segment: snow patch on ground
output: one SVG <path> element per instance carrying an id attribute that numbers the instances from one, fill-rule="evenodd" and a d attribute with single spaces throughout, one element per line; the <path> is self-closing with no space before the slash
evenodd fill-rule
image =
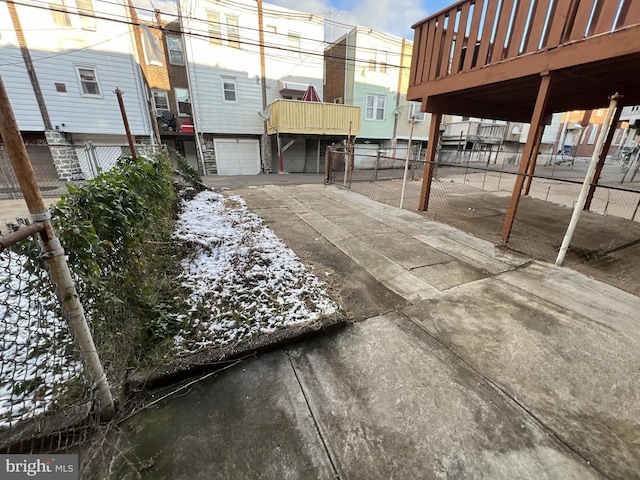
<path id="1" fill-rule="evenodd" d="M 49 410 L 57 395 L 63 393 L 65 383 L 83 374 L 83 367 L 77 354 L 73 356 L 74 342 L 66 323 L 61 317 L 54 292 L 46 292 L 34 287 L 34 275 L 23 266 L 29 260 L 25 257 L 10 251 L 5 251 L 0 256 L 0 349 L 0 428 L 6 428 L 23 419 L 39 415 Z M 40 271 L 41 277 L 47 272 Z"/>
<path id="2" fill-rule="evenodd" d="M 195 253 L 183 262 L 179 280 L 190 292 L 191 310 L 178 317 L 184 326 L 175 339 L 178 354 L 192 353 L 208 347 L 231 345 L 260 334 L 268 334 L 286 326 L 314 321 L 336 312 L 339 307 L 328 296 L 325 284 L 308 271 L 295 254 L 282 243 L 273 232 L 264 226 L 258 216 L 248 211 L 245 202 L 239 197 L 226 197 L 206 190 L 184 204 L 175 231 L 175 241 L 191 244 Z M 66 323 L 62 317 L 55 292 L 47 287 L 46 271 L 40 270 L 35 274 L 24 267 L 29 261 L 26 257 L 7 250 L 0 255 L 0 386 L 0 429 L 9 427 L 22 420 L 38 416 L 51 409 L 73 382 L 86 388 L 83 366 Z"/>
<path id="3" fill-rule="evenodd" d="M 179 352 L 189 353 L 213 346 L 223 346 L 238 343 L 254 335 L 271 333 L 281 327 L 313 321 L 336 312 L 339 307 L 328 296 L 325 284 L 305 268 L 298 258 L 271 230 L 264 226 L 260 217 L 248 210 L 243 199 L 237 196 L 227 198 L 215 192 L 207 191 L 199 193 L 193 200 L 184 202 L 174 235 L 178 241 L 187 242 L 195 247 L 196 255 L 182 262 L 183 272 L 180 278 L 183 285 L 192 291 L 191 300 L 192 308 L 187 317 L 182 319 L 187 325 L 175 338 Z"/>

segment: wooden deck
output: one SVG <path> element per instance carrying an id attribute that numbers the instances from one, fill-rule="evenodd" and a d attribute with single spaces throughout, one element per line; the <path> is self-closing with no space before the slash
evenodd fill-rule
<path id="1" fill-rule="evenodd" d="M 551 85 L 545 113 L 602 107 L 608 104 L 608 97 L 616 92 L 622 93 L 626 105 L 640 104 L 640 0 L 462 0 L 414 25 L 415 33 L 408 100 L 423 101 L 423 109 L 433 113 L 456 114 L 515 121 L 530 122 L 539 87 L 541 74 L 551 74 Z"/>
<path id="2" fill-rule="evenodd" d="M 427 211 L 442 114 L 451 114 L 531 123 L 501 237 L 504 243 L 508 242 L 522 190 L 528 192 L 544 127 L 552 113 L 573 110 L 587 110 L 606 106 L 613 97 L 618 104 L 612 120 L 613 126 L 619 121 L 622 105 L 640 105 L 640 0 L 462 0 L 414 25 L 415 36 L 407 100 L 422 102 L 422 110 L 432 113 L 424 176 L 419 208 Z M 589 208 L 615 129 L 609 127 L 585 208 Z"/>

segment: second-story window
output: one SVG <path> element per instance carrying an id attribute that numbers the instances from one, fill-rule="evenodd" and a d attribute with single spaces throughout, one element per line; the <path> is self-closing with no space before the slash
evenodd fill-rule
<path id="1" fill-rule="evenodd" d="M 366 95 L 366 106 L 365 119 L 370 120 L 385 120 L 385 114 L 386 96 L 382 95 Z"/>
<path id="2" fill-rule="evenodd" d="M 299 57 L 301 56 L 301 37 L 299 33 L 293 32 L 288 32 L 287 36 L 288 38 L 288 45 L 291 50 Z"/>
<path id="3" fill-rule="evenodd" d="M 97 73 L 95 67 L 85 66 L 77 66 L 76 68 L 81 87 L 82 93 L 83 96 L 87 96 L 96 97 L 101 96 L 101 91 L 97 76 Z"/>
<path id="4" fill-rule="evenodd" d="M 228 46 L 234 48 L 240 48 L 240 39 L 238 23 L 238 17 L 231 15 L 226 15 L 227 33 Z"/>
<path id="5" fill-rule="evenodd" d="M 388 61 L 389 52 L 384 50 L 372 49 L 370 55 L 369 63 L 368 68 L 371 71 L 376 71 L 380 73 L 387 73 L 388 69 Z"/>
<path id="6" fill-rule="evenodd" d="M 168 96 L 166 91 L 160 90 L 152 90 L 152 97 L 155 110 L 157 115 L 161 115 L 163 111 L 167 111 L 170 110 Z"/>
<path id="7" fill-rule="evenodd" d="M 183 53 L 182 44 L 180 37 L 168 35 L 166 38 L 166 41 L 168 50 L 169 60 L 171 64 L 180 65 L 184 65 L 184 57 Z"/>
<path id="8" fill-rule="evenodd" d="M 220 13 L 213 11 L 208 11 L 207 14 L 208 33 L 209 37 L 209 43 L 213 45 L 222 45 L 222 38 L 220 18 Z"/>
<path id="9" fill-rule="evenodd" d="M 192 111 L 191 106 L 189 92 L 188 88 L 174 88 L 175 92 L 176 102 L 178 106 L 179 116 L 183 117 L 186 116 L 190 116 Z"/>
<path id="10" fill-rule="evenodd" d="M 224 101 L 229 102 L 237 102 L 237 86 L 235 78 L 224 77 L 222 78 L 223 88 L 223 95 Z"/>
<path id="11" fill-rule="evenodd" d="M 93 0 L 76 0 L 76 4 L 79 12 L 81 15 L 82 29 L 86 30 L 95 31 L 96 29 L 96 24 L 95 13 L 93 4 Z"/>
<path id="12" fill-rule="evenodd" d="M 71 24 L 69 14 L 66 6 L 63 0 L 53 0 L 49 5 L 53 21 L 56 25 L 69 27 Z"/>

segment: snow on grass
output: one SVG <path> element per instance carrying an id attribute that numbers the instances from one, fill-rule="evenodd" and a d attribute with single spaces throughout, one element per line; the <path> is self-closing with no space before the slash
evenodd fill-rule
<path id="1" fill-rule="evenodd" d="M 34 275 L 23 266 L 28 258 L 6 250 L 0 256 L 0 347 L 0 428 L 6 428 L 23 419 L 36 416 L 45 412 L 54 404 L 56 397 L 64 392 L 66 382 L 82 375 L 83 368 L 78 356 L 73 354 L 74 342 L 65 323 L 61 318 L 54 292 L 42 292 L 41 283 L 34 283 Z M 41 277 L 46 272 L 40 271 Z"/>
<path id="2" fill-rule="evenodd" d="M 313 321 L 337 311 L 338 307 L 328 296 L 325 284 L 305 268 L 293 251 L 286 247 L 271 230 L 263 225 L 260 217 L 248 210 L 243 199 L 236 196 L 227 198 L 214 192 L 206 191 L 184 203 L 176 228 L 175 239 L 195 246 L 196 254 L 183 262 L 182 284 L 192 291 L 191 298 L 192 309 L 184 320 L 187 325 L 175 338 L 178 350 L 185 353 L 194 352 L 206 347 L 221 346 L 238 343 L 254 335 L 271 333 L 281 327 Z"/>
<path id="3" fill-rule="evenodd" d="M 255 214 L 249 212 L 243 200 L 238 197 L 225 198 L 221 195 L 207 191 L 182 204 L 183 210 L 175 231 L 175 240 L 191 245 L 196 253 L 183 262 L 179 280 L 191 293 L 191 310 L 180 316 L 184 328 L 175 338 L 178 353 L 196 352 L 204 348 L 236 344 L 258 334 L 268 334 L 286 326 L 314 321 L 336 312 L 338 307 L 328 296 L 325 284 L 316 278 Z M 0 257 L 0 429 L 9 427 L 21 420 L 35 417 L 48 411 L 61 399 L 67 398 L 71 385 L 86 389 L 83 367 L 67 325 L 61 316 L 55 293 L 43 287 L 49 285 L 45 270 L 37 270 L 35 274 L 24 267 L 27 257 L 6 250 Z"/>

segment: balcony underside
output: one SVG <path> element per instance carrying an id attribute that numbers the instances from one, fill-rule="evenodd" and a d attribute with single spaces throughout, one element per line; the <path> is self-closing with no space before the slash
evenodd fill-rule
<path id="1" fill-rule="evenodd" d="M 551 87 L 546 110 L 546 114 L 572 110 L 587 110 L 606 106 L 611 95 L 617 92 L 623 95 L 622 103 L 626 105 L 640 105 L 640 25 L 633 25 L 622 30 L 596 36 L 506 60 L 410 87 L 408 93 L 408 100 L 423 101 L 423 110 L 433 113 L 452 114 L 525 122 L 530 122 L 540 84 L 540 74 L 549 72 L 551 76 Z"/>

